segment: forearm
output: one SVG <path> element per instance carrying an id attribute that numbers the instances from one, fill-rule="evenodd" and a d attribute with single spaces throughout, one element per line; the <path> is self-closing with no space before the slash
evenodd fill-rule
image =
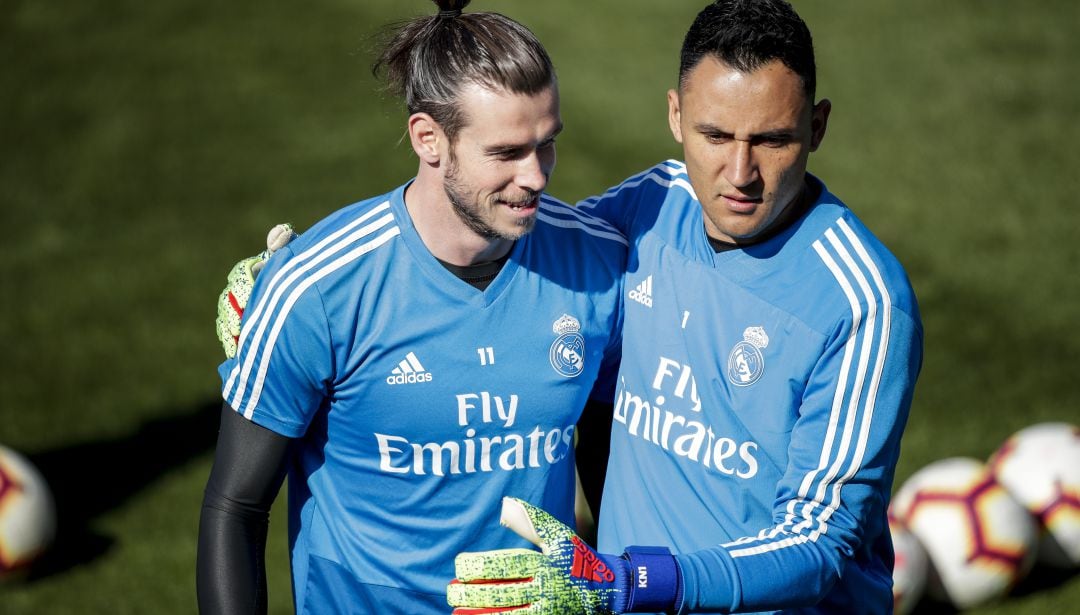
<path id="1" fill-rule="evenodd" d="M 226 405 L 222 408 L 221 425 L 214 464 L 205 492 L 201 511 L 196 575 L 199 609 L 202 614 L 266 613 L 267 599 L 264 557 L 270 508 L 284 478 L 289 439 L 250 422 Z"/>
<path id="2" fill-rule="evenodd" d="M 202 615 L 236 613 L 265 613 L 267 598 L 264 557 L 268 523 L 266 514 L 260 517 L 245 517 L 221 506 L 221 500 L 208 494 L 204 500 L 201 513 L 197 563 L 197 587 L 199 610 Z"/>
<path id="3" fill-rule="evenodd" d="M 732 557 L 732 549 L 720 546 L 675 556 L 682 574 L 683 594 L 682 613 L 705 611 L 737 612 L 781 609 L 817 604 L 838 579 L 838 571 L 816 545 L 804 544 L 797 547 L 751 556 Z"/>

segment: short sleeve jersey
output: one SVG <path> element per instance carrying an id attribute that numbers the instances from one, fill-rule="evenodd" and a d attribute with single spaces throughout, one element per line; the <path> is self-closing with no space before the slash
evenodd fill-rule
<path id="1" fill-rule="evenodd" d="M 568 523 L 573 521 L 575 424 L 588 397 L 612 400 L 620 340 L 622 272 L 625 266 L 626 240 L 609 225 L 544 195 L 534 230 L 517 241 L 499 274 L 483 292 L 455 277 L 432 256 L 415 231 L 403 200 L 405 185 L 388 194 L 351 205 L 326 218 L 273 256 L 259 276 L 242 325 L 238 355 L 220 366 L 225 401 L 251 421 L 298 441 L 289 477 L 292 568 L 297 612 L 445 613 L 445 586 L 452 577 L 456 553 L 526 545 L 498 523 L 500 497 L 512 494 L 549 510 Z"/>
<path id="2" fill-rule="evenodd" d="M 804 215 L 778 234 L 747 248 L 716 253 L 705 234 L 702 210 L 682 163 L 669 160 L 578 206 L 613 223 L 630 239 L 622 363 L 616 400 L 610 460 L 599 527 L 600 550 L 619 552 L 628 545 L 664 545 L 676 552 L 685 577 L 685 608 L 694 610 L 877 613 L 891 611 L 891 545 L 885 516 L 899 447 L 921 361 L 922 327 L 913 291 L 899 263 L 842 202 L 826 189 Z"/>

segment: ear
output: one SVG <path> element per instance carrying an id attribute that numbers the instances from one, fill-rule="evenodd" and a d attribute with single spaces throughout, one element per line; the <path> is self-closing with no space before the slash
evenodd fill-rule
<path id="1" fill-rule="evenodd" d="M 827 99 L 823 99 L 815 105 L 812 110 L 810 151 L 816 151 L 825 137 L 828 119 L 831 111 L 831 102 Z"/>
<path id="2" fill-rule="evenodd" d="M 447 142 L 446 137 L 441 128 L 428 113 L 413 113 L 408 119 L 407 127 L 412 148 L 422 162 L 431 165 L 437 165 L 440 161 L 443 154 L 441 146 Z"/>
<path id="3" fill-rule="evenodd" d="M 683 144 L 683 137 L 681 129 L 681 116 L 679 94 L 675 89 L 670 89 L 667 94 L 669 111 L 668 115 L 669 127 L 676 142 Z"/>

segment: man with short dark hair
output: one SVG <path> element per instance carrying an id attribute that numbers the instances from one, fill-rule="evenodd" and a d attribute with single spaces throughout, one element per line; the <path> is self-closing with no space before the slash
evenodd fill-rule
<path id="1" fill-rule="evenodd" d="M 788 3 L 778 0 L 718 0 L 700 12 L 684 40 L 678 87 L 668 93 L 670 127 L 686 158 L 657 165 L 578 207 L 610 222 L 629 237 L 633 269 L 627 273 L 623 348 L 607 475 L 600 512 L 598 554 L 535 506 L 508 497 L 503 506 L 503 523 L 543 548 L 543 553 L 489 552 L 460 554 L 447 599 L 460 609 L 528 605 L 528 613 L 712 612 L 887 613 L 892 611 L 891 574 L 893 556 L 886 515 L 900 444 L 922 358 L 922 327 L 915 297 L 902 266 L 824 183 L 806 172 L 808 156 L 822 144 L 831 107 L 828 100 L 815 101 L 815 69 L 810 31 Z"/>

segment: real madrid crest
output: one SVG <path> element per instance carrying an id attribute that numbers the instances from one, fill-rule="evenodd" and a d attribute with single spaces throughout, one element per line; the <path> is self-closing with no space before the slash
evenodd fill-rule
<path id="1" fill-rule="evenodd" d="M 580 323 L 577 319 L 565 314 L 553 323 L 552 330 L 557 336 L 550 349 L 549 358 L 552 367 L 561 375 L 565 377 L 577 377 L 584 369 L 585 341 L 580 332 L 581 328 Z"/>
<path id="2" fill-rule="evenodd" d="M 761 376 L 764 370 L 764 357 L 761 350 L 767 347 L 769 339 L 762 326 L 748 327 L 744 332 L 742 341 L 736 344 L 729 355 L 727 363 L 727 375 L 730 382 L 737 386 L 748 386 L 756 382 Z"/>

